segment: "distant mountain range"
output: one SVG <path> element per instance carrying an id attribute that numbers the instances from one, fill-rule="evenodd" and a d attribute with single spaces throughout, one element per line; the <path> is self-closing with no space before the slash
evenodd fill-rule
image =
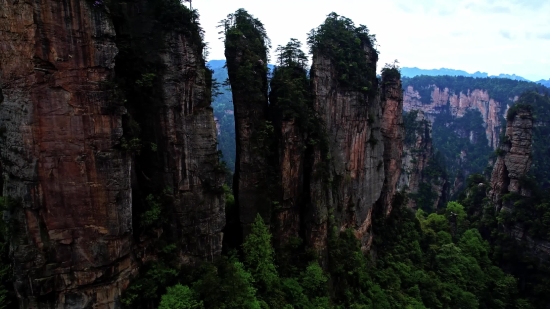
<path id="1" fill-rule="evenodd" d="M 532 82 L 532 81 L 523 77 L 513 74 L 508 74 L 490 75 L 487 73 L 478 71 L 474 73 L 469 73 L 465 71 L 445 68 L 437 69 L 420 69 L 416 67 L 402 67 L 401 72 L 402 76 L 407 77 L 412 77 L 421 75 L 436 76 L 446 75 L 455 76 L 461 76 L 483 78 L 489 77 L 494 78 L 505 78 L 514 80 L 527 81 Z M 550 87 L 550 79 L 546 80 L 533 81 L 548 87 Z"/>
<path id="2" fill-rule="evenodd" d="M 402 67 L 401 70 L 401 75 L 405 77 L 413 77 L 421 75 L 436 76 L 446 75 L 455 76 L 461 76 L 483 78 L 489 77 L 494 78 L 505 78 L 515 80 L 534 82 L 523 77 L 513 74 L 508 74 L 490 75 L 487 73 L 478 71 L 474 73 L 469 73 L 465 71 L 445 68 L 435 69 L 422 69 L 415 67 Z M 225 64 L 225 60 L 212 60 L 208 62 L 209 67 L 219 74 L 220 70 Z M 550 79 L 546 80 L 533 81 L 543 85 L 550 88 Z M 226 77 L 226 70 L 224 75 L 224 81 Z M 271 67 L 274 65 L 268 65 Z"/>

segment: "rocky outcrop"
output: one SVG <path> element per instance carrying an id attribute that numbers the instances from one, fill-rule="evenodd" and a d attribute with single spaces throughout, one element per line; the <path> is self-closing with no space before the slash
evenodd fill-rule
<path id="1" fill-rule="evenodd" d="M 157 21 L 167 16 L 158 6 L 175 4 L 164 2 L 138 2 L 131 6 L 74 0 L 59 2 L 45 0 L 31 3 L 1 2 L 0 35 L 0 85 L 2 96 L 0 104 L 0 125 L 4 132 L 0 146 L 4 184 L 3 192 L 11 201 L 9 224 L 12 231 L 11 250 L 13 256 L 15 286 L 22 308 L 120 308 L 120 293 L 127 287 L 142 262 L 156 259 L 153 241 L 140 219 L 147 196 L 154 196 L 168 222 L 160 223 L 151 233 L 177 244 L 177 256 L 181 263 L 192 263 L 197 260 L 212 259 L 221 253 L 222 231 L 225 224 L 223 189 L 224 172 L 218 162 L 215 124 L 210 103 L 211 80 L 202 55 L 203 47 L 198 27 L 188 9 L 175 5 L 170 13 L 178 17 L 171 26 Z"/>
<path id="2" fill-rule="evenodd" d="M 497 214 L 501 212 L 511 213 L 513 217 L 518 207 L 526 207 L 528 211 L 536 207 L 532 204 L 528 206 L 524 202 L 517 206 L 515 202 L 522 199 L 528 203 L 537 203 L 537 200 L 529 200 L 532 196 L 533 184 L 521 180 L 528 175 L 532 161 L 533 143 L 536 139 L 533 133 L 536 124 L 530 107 L 520 106 L 511 107 L 515 109 L 512 114 L 508 113 L 508 121 L 504 139 L 497 152 L 498 156 L 493 166 L 488 195 L 494 206 Z M 519 220 L 512 224 L 502 225 L 503 230 L 524 247 L 525 253 L 542 261 L 548 261 L 550 257 L 550 243 L 542 237 L 530 234 L 529 225 Z"/>
<path id="3" fill-rule="evenodd" d="M 520 179 L 526 175 L 531 166 L 531 156 L 533 121 L 533 117 L 529 108 L 518 107 L 515 115 L 508 120 L 505 135 L 505 139 L 497 152 L 499 155 L 494 164 L 491 179 L 491 189 L 489 193 L 490 198 L 496 206 L 497 211 L 511 211 L 513 207 L 510 203 L 502 202 L 502 196 L 508 193 L 516 193 L 525 196 L 529 196 L 529 189 L 521 187 Z"/>
<path id="4" fill-rule="evenodd" d="M 427 202 L 431 205 L 424 206 L 435 210 L 442 202 L 445 198 L 445 188 L 447 184 L 447 179 L 438 174 L 431 175 L 427 172 L 429 165 L 434 165 L 434 151 L 432 143 L 431 123 L 426 118 L 422 111 L 412 111 L 406 116 L 405 127 L 405 137 L 403 147 L 401 169 L 397 186 L 399 190 L 408 194 L 407 207 L 415 209 L 422 205 L 417 204 L 418 195 L 421 190 L 421 185 L 427 186 L 424 189 L 424 194 L 428 194 L 432 200 Z"/>
<path id="5" fill-rule="evenodd" d="M 314 108 L 325 126 L 328 143 L 327 153 L 318 147 L 314 153 L 310 190 L 311 206 L 307 221 L 308 227 L 306 237 L 312 246 L 317 249 L 326 248 L 329 223 L 341 231 L 349 228 L 353 229 L 363 248 L 368 248 L 372 242 L 371 223 L 374 203 L 379 199 L 385 179 L 384 166 L 384 143 L 381 131 L 382 109 L 379 95 L 369 96 L 363 92 L 350 90 L 340 86 L 335 72 L 337 65 L 321 53 L 313 55 L 311 74 L 314 96 Z M 375 69 L 377 56 L 374 50 L 366 46 L 364 50 L 369 66 Z"/>
<path id="6" fill-rule="evenodd" d="M 263 34 L 251 24 L 260 23 L 242 9 L 235 13 L 236 22 L 233 31 L 228 31 L 225 43 L 225 52 L 228 74 L 232 92 L 234 108 L 236 144 L 236 155 L 233 190 L 237 207 L 242 235 L 247 235 L 250 225 L 260 213 L 264 219 L 270 218 L 271 203 L 269 196 L 269 180 L 268 176 L 269 165 L 268 161 L 270 140 L 272 140 L 273 128 L 268 121 L 268 98 L 267 57 Z"/>
<path id="7" fill-rule="evenodd" d="M 173 189 L 173 212 L 177 221 L 176 234 L 182 249 L 183 263 L 192 258 L 210 259 L 221 254 L 222 248 L 222 230 L 225 225 L 225 206 L 223 195 L 224 172 L 219 165 L 217 151 L 216 132 L 213 111 L 210 107 L 211 94 L 206 79 L 206 69 L 201 51 L 202 47 L 192 40 L 190 36 L 180 32 L 170 31 L 164 35 L 164 43 L 167 48 L 158 52 L 166 69 L 161 76 L 162 94 L 162 104 L 157 113 L 158 125 L 157 130 L 158 150 L 163 156 L 164 185 Z"/>
<path id="8" fill-rule="evenodd" d="M 433 152 L 431 134 L 431 126 L 428 120 L 426 120 L 423 112 L 419 111 L 416 114 L 415 119 L 411 119 L 416 126 L 404 129 L 407 130 L 405 141 L 403 146 L 402 169 L 398 184 L 398 189 L 413 193 L 417 193 L 422 177 L 422 172 L 427 166 L 430 158 Z M 414 207 L 414 202 L 409 199 L 409 207 Z"/>
<path id="9" fill-rule="evenodd" d="M 427 100 L 427 98 L 422 98 L 417 90 L 410 86 L 404 89 L 404 100 L 403 107 L 404 111 L 420 110 L 433 122 L 435 115 L 448 110 L 453 117 L 461 117 L 465 114 L 467 110 L 476 110 L 481 113 L 485 127 L 485 131 L 490 148 L 496 149 L 499 143 L 499 137 L 500 129 L 502 125 L 500 120 L 507 107 L 501 102 L 495 101 L 486 90 L 477 89 L 456 93 L 447 88 L 442 89 L 436 86 L 432 85 L 429 99 L 430 103 L 428 104 L 421 102 Z"/>
<path id="10" fill-rule="evenodd" d="M 221 253 L 225 219 L 223 191 L 224 172 L 218 161 L 216 138 L 216 127 L 211 106 L 211 73 L 206 69 L 203 54 L 203 43 L 199 35 L 200 28 L 194 21 L 191 11 L 175 2 L 163 1 L 154 2 L 140 1 L 131 6 L 112 4 L 113 15 L 124 17 L 114 19 L 117 33 L 117 43 L 121 48 L 120 55 L 116 60 L 116 89 L 122 92 L 129 112 L 125 120 L 125 137 L 131 145 L 135 139 L 141 147 L 133 153 L 134 161 L 134 212 L 139 229 L 138 249 L 140 261 L 155 259 L 157 255 L 150 243 L 160 237 L 166 242 L 177 244 L 180 263 L 193 263 L 198 260 L 211 259 Z M 152 232 L 141 221 L 142 213 L 151 209 L 147 198 L 152 198 L 163 207 L 161 223 L 157 223 Z M 167 12 L 163 6 L 169 6 L 172 12 Z M 169 19 L 171 15 L 178 19 Z"/>
<path id="11" fill-rule="evenodd" d="M 121 103 L 111 100 L 110 91 L 100 87 L 103 82 L 112 80 L 117 52 L 114 27 L 105 11 L 93 9 L 91 2 L 74 0 L 62 2 L 44 0 L 33 2 L 17 2 L 1 1 L 0 36 L 0 77 L 3 99 L 0 108 L 0 125 L 6 130 L 0 144 L 4 176 L 4 194 L 16 200 L 9 223 L 12 229 L 11 252 L 13 256 L 14 285 L 22 308 L 114 308 L 121 291 L 128 285 L 130 276 L 137 270 L 131 253 L 132 233 L 131 161 L 128 154 L 115 149 L 122 135 L 122 115 L 126 112 Z"/>
<path id="12" fill-rule="evenodd" d="M 274 231 L 274 238 L 279 245 L 282 246 L 290 241 L 292 237 L 300 237 L 302 230 L 303 215 L 304 192 L 305 186 L 304 181 L 306 153 L 306 141 L 303 133 L 297 123 L 296 119 L 284 119 L 276 128 L 280 130 L 278 157 L 279 157 L 279 164 L 280 194 L 278 203 L 274 209 L 275 222 Z"/>
<path id="13" fill-rule="evenodd" d="M 401 85 L 400 74 L 393 75 L 382 73 L 382 85 L 381 89 L 382 95 L 382 112 L 381 131 L 384 143 L 384 162 L 385 178 L 383 191 L 380 200 L 385 215 L 388 216 L 392 209 L 393 200 L 397 190 L 397 185 L 401 175 L 404 131 L 402 114 L 403 106 L 403 94 Z"/>

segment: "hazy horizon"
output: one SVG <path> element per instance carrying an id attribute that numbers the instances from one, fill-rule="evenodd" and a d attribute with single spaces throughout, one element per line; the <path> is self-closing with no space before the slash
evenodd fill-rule
<path id="1" fill-rule="evenodd" d="M 535 81 L 550 79 L 550 60 L 547 56 L 550 46 L 550 0 L 484 0 L 480 1 L 470 0 L 447 1 L 441 0 L 421 0 L 413 5 L 404 0 L 393 0 L 381 2 L 370 0 L 344 0 L 339 2 L 304 0 L 291 1 L 281 0 L 272 6 L 266 6 L 265 2 L 245 0 L 232 1 L 210 0 L 194 0 L 192 5 L 200 14 L 200 22 L 205 31 L 205 40 L 211 48 L 209 60 L 224 60 L 223 43 L 219 38 L 218 22 L 239 8 L 244 8 L 263 23 L 272 42 L 272 56 L 277 45 L 285 45 L 290 38 L 297 38 L 304 44 L 303 49 L 308 52 L 306 41 L 307 33 L 322 23 L 329 12 L 334 12 L 352 19 L 356 25 L 365 24 L 377 37 L 380 67 L 397 59 L 402 67 L 415 67 L 423 69 L 448 68 L 472 73 L 479 71 L 490 75 L 513 74 Z"/>

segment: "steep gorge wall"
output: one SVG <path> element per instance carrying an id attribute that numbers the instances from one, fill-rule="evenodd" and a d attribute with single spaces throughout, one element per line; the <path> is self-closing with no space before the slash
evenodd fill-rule
<path id="1" fill-rule="evenodd" d="M 219 166 L 216 145 L 215 125 L 210 104 L 210 78 L 202 57 L 202 45 L 198 28 L 178 2 L 156 1 L 161 10 L 146 1 L 106 8 L 103 4 L 74 0 L 63 2 L 45 0 L 31 3 L 1 2 L 0 35 L 0 126 L 5 130 L 0 143 L 4 182 L 3 194 L 11 199 L 10 218 L 15 286 L 22 308 L 113 308 L 120 307 L 120 295 L 137 272 L 139 263 L 155 259 L 154 238 L 165 235 L 176 242 L 180 263 L 191 263 L 199 259 L 210 259 L 221 253 L 222 232 L 225 222 L 223 191 L 223 171 Z M 146 234 L 140 222 L 146 196 L 150 194 L 157 196 L 162 192 L 165 196 L 162 206 L 163 216 L 171 219 L 165 224 Z M 168 25 L 171 17 L 179 22 Z M 171 31 L 162 26 L 173 26 Z"/>
<path id="2" fill-rule="evenodd" d="M 89 2 L 75 0 L 64 2 L 42 0 L 35 2 L 1 2 L 2 16 L 0 20 L 0 82 L 4 98 L 0 108 L 0 122 L 5 131 L 0 148 L 4 171 L 4 194 L 18 201 L 11 214 L 14 283 L 22 308 L 38 308 L 46 305 L 67 308 L 82 308 L 94 305 L 100 308 L 113 307 L 117 297 L 128 284 L 130 274 L 135 273 L 136 265 L 131 253 L 132 230 L 131 160 L 128 154 L 115 150 L 123 133 L 122 118 L 125 110 L 121 103 L 110 100 L 110 92 L 100 88 L 100 82 L 113 79 L 116 51 L 114 26 L 104 10 L 94 10 Z"/>
<path id="3" fill-rule="evenodd" d="M 161 79 L 163 104 L 157 116 L 159 121 L 159 139 L 164 158 L 165 184 L 174 190 L 173 210 L 177 219 L 176 238 L 180 240 L 183 255 L 191 258 L 210 259 L 221 254 L 222 248 L 223 229 L 225 225 L 225 205 L 222 186 L 225 180 L 225 175 L 218 162 L 216 131 L 213 112 L 210 106 L 211 93 L 206 74 L 208 74 L 201 54 L 195 51 L 203 49 L 191 41 L 190 37 L 178 32 L 167 32 L 164 39 L 167 49 L 159 53 L 166 70 Z"/>
<path id="4" fill-rule="evenodd" d="M 315 150 L 310 188 L 311 212 L 308 217 L 307 237 L 314 248 L 325 248 L 329 231 L 329 225 L 334 224 L 338 230 L 343 231 L 348 228 L 353 229 L 362 246 L 368 248 L 372 239 L 370 228 L 374 203 L 379 199 L 384 181 L 384 145 L 381 130 L 382 108 L 379 94 L 371 97 L 362 92 L 349 90 L 339 85 L 336 73 L 336 64 L 322 54 L 314 54 L 311 74 L 314 97 L 314 108 L 324 123 L 328 141 L 328 153 L 323 153 L 319 148 Z M 376 67 L 377 55 L 373 49 L 364 47 L 369 66 Z M 325 169 L 327 174 L 320 173 Z M 331 217 L 334 222 L 328 223 Z"/>
<path id="5" fill-rule="evenodd" d="M 495 207 L 495 214 L 501 218 L 514 217 L 518 213 L 527 213 L 531 216 L 541 205 L 532 205 L 538 200 L 529 200 L 540 183 L 531 184 L 527 181 L 532 162 L 534 136 L 533 132 L 535 124 L 533 114 L 530 108 L 519 107 L 508 122 L 505 133 L 505 139 L 499 147 L 498 156 L 493 166 L 490 182 L 490 189 L 487 196 Z M 550 243 L 546 237 L 539 235 L 533 235 L 532 224 L 520 221 L 516 221 L 510 224 L 505 221 L 501 228 L 526 249 L 526 253 L 543 261 L 550 259 Z M 527 200 L 528 206 L 522 199 Z M 533 218 L 538 221 L 541 218 Z"/>
<path id="6" fill-rule="evenodd" d="M 496 206 L 497 211 L 512 211 L 513 206 L 509 203 L 503 202 L 502 197 L 508 193 L 516 193 L 525 196 L 530 194 L 528 188 L 522 188 L 520 184 L 521 177 L 525 177 L 531 166 L 531 158 L 533 119 L 531 111 L 524 109 L 520 109 L 514 117 L 508 122 L 505 133 L 505 140 L 499 148 L 499 155 L 494 164 L 491 176 L 491 190 L 488 195 Z"/>
<path id="7" fill-rule="evenodd" d="M 225 217 L 223 193 L 224 172 L 218 161 L 216 137 L 216 127 L 211 106 L 211 75 L 205 65 L 202 53 L 204 46 L 199 34 L 200 29 L 193 21 L 189 10 L 176 6 L 172 15 L 162 15 L 167 8 L 160 5 L 171 1 L 153 3 L 142 1 L 133 6 L 114 7 L 124 18 L 116 20 L 117 44 L 123 47 L 116 66 L 117 76 L 116 84 L 124 91 L 129 114 L 125 123 L 130 135 L 127 139 L 137 138 L 141 144 L 139 151 L 134 154 L 137 183 L 134 194 L 138 208 L 148 194 L 158 197 L 164 196 L 165 216 L 169 217 L 168 224 L 161 229 L 167 236 L 178 244 L 180 260 L 185 263 L 220 255 L 222 248 L 222 230 L 225 225 Z M 147 239 L 139 246 L 146 247 L 151 239 Z"/>
<path id="8" fill-rule="evenodd" d="M 436 86 L 432 86 L 430 94 L 430 104 L 426 104 L 422 102 L 419 92 L 412 86 L 408 86 L 404 91 L 404 111 L 420 110 L 433 122 L 434 117 L 439 114 L 448 110 L 453 117 L 461 117 L 465 114 L 467 110 L 476 110 L 480 112 L 485 126 L 485 131 L 487 139 L 491 148 L 496 149 L 499 143 L 499 137 L 501 125 L 501 118 L 507 107 L 501 102 L 495 101 L 486 90 L 480 89 L 469 90 L 466 93 L 462 92 L 456 93 L 447 88 L 442 89 Z"/>
<path id="9" fill-rule="evenodd" d="M 382 73 L 382 85 L 381 89 L 382 95 L 382 106 L 383 112 L 382 117 L 381 132 L 384 138 L 384 162 L 385 178 L 383 191 L 380 200 L 383 206 L 383 211 L 386 216 L 391 213 L 394 198 L 398 189 L 398 184 L 402 170 L 402 157 L 404 149 L 404 139 L 403 106 L 403 97 L 401 81 L 399 75 L 392 76 L 386 72 Z"/>
<path id="10" fill-rule="evenodd" d="M 415 114 L 407 115 L 410 117 L 414 116 L 414 119 L 408 119 L 408 126 L 403 145 L 402 158 L 401 173 L 399 174 L 398 189 L 410 195 L 407 203 L 407 207 L 416 209 L 422 206 L 435 210 L 444 198 L 445 193 L 444 189 L 447 180 L 443 177 L 429 177 L 426 173 L 430 164 L 433 164 L 434 156 L 434 151 L 432 143 L 432 137 L 431 124 L 420 110 Z M 428 205 L 418 205 L 417 197 L 423 185 L 432 193 L 433 201 L 428 201 Z M 426 201 L 420 201 L 421 204 Z"/>

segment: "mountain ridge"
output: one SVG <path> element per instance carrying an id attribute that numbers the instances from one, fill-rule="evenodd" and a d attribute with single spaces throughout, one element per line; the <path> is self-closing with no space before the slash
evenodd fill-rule
<path id="1" fill-rule="evenodd" d="M 421 75 L 436 76 L 448 75 L 451 76 L 460 76 L 480 78 L 505 78 L 515 80 L 533 82 L 543 85 L 550 88 L 550 78 L 546 80 L 542 79 L 537 81 L 531 80 L 515 74 L 509 74 L 501 73 L 498 75 L 490 75 L 485 72 L 477 71 L 473 73 L 469 73 L 463 70 L 452 69 L 448 68 L 430 69 L 423 69 L 416 67 L 403 67 L 400 69 L 402 77 L 413 77 Z M 222 68 L 225 64 L 225 60 L 211 60 L 206 63 L 211 69 L 216 70 Z M 268 66 L 272 68 L 273 64 Z"/>

